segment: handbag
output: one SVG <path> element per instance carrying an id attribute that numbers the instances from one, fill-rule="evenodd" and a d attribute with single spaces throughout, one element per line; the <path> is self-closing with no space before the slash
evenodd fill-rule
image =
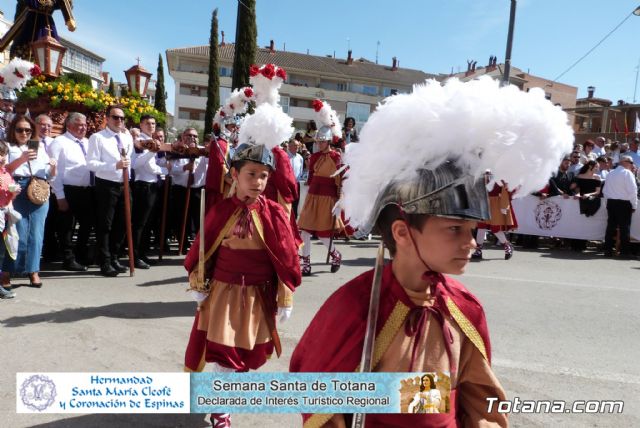
<path id="1" fill-rule="evenodd" d="M 30 202 L 36 205 L 42 205 L 49 200 L 50 195 L 51 191 L 49 182 L 42 178 L 33 176 L 31 169 L 30 162 L 28 162 L 29 169 L 31 177 L 27 186 L 27 196 Z"/>

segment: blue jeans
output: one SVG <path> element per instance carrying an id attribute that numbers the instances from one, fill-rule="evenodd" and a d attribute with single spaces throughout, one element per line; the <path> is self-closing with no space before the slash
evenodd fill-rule
<path id="1" fill-rule="evenodd" d="M 48 211 L 49 202 L 48 201 L 41 205 L 33 204 L 26 195 L 29 178 L 24 178 L 15 181 L 21 186 L 22 190 L 13 202 L 14 208 L 22 215 L 22 219 L 18 222 L 16 226 L 19 238 L 18 249 L 16 260 L 14 260 L 9 257 L 5 257 L 2 270 L 5 272 L 18 273 L 28 273 L 39 272 L 40 268 L 40 260 L 44 236 L 44 226 Z"/>

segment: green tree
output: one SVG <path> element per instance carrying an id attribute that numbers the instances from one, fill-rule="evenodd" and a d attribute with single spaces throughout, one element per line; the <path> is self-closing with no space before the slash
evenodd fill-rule
<path id="1" fill-rule="evenodd" d="M 157 73 L 157 78 L 155 88 L 155 95 L 154 108 L 160 112 L 166 115 L 166 93 L 164 83 L 164 76 L 163 63 L 161 54 L 159 54 Z"/>
<path id="2" fill-rule="evenodd" d="M 110 95 L 114 97 L 116 96 L 115 87 L 114 83 L 113 78 L 110 78 L 110 81 L 109 86 L 107 92 Z"/>
<path id="3" fill-rule="evenodd" d="M 207 101 L 205 115 L 205 123 L 204 134 L 208 134 L 212 133 L 213 125 L 213 119 L 216 112 L 220 105 L 219 90 L 218 53 L 218 20 L 217 16 L 218 10 L 216 7 L 212 14 L 210 38 L 209 57 L 208 82 L 207 95 Z"/>
<path id="4" fill-rule="evenodd" d="M 257 30 L 255 8 L 255 0 L 244 0 L 238 2 L 236 31 L 232 83 L 232 89 L 240 88 L 249 85 L 249 66 L 255 63 L 255 58 L 257 47 Z"/>

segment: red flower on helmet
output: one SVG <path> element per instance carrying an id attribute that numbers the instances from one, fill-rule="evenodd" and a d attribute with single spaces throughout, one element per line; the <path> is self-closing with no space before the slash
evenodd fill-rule
<path id="1" fill-rule="evenodd" d="M 286 72 L 283 68 L 279 67 L 276 72 L 276 76 L 280 78 L 284 81 L 286 80 L 287 76 Z"/>
<path id="2" fill-rule="evenodd" d="M 254 96 L 254 92 L 253 92 L 252 88 L 248 87 L 244 89 L 244 93 L 245 97 L 250 98 L 252 98 Z"/>
<path id="3" fill-rule="evenodd" d="M 230 104 L 229 106 L 233 111 L 235 109 L 234 104 Z"/>
<path id="4" fill-rule="evenodd" d="M 319 112 L 322 108 L 323 107 L 323 103 L 321 100 L 317 99 L 316 99 L 312 101 L 312 106 L 315 112 Z"/>
<path id="5" fill-rule="evenodd" d="M 335 144 L 339 143 L 341 139 L 340 137 L 334 135 L 332 139 L 332 143 Z"/>
<path id="6" fill-rule="evenodd" d="M 0 84 L 3 84 L 5 80 L 4 79 L 0 74 Z"/>
<path id="7" fill-rule="evenodd" d="M 275 76 L 275 66 L 272 64 L 267 64 L 262 67 L 261 72 L 262 75 L 270 80 Z"/>
<path id="8" fill-rule="evenodd" d="M 220 112 L 220 116 L 223 117 L 227 116 L 226 115 L 224 111 L 222 109 Z"/>
<path id="9" fill-rule="evenodd" d="M 19 69 L 15 69 L 13 74 L 19 78 L 24 78 L 25 76 L 21 73 L 17 70 Z"/>
<path id="10" fill-rule="evenodd" d="M 250 66 L 249 71 L 250 76 L 253 77 L 257 75 L 260 71 L 257 65 L 254 64 Z"/>
<path id="11" fill-rule="evenodd" d="M 41 70 L 39 66 L 37 64 L 33 64 L 35 65 L 30 69 L 30 73 L 32 77 L 35 77 L 41 74 Z"/>

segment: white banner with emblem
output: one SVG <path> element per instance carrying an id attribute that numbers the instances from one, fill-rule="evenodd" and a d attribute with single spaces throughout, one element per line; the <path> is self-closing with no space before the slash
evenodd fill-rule
<path id="1" fill-rule="evenodd" d="M 514 199 L 512 203 L 519 228 L 513 232 L 521 234 L 543 236 L 590 240 L 604 240 L 607 221 L 606 199 L 602 199 L 601 207 L 594 216 L 587 217 L 579 213 L 579 200 L 571 198 L 566 199 L 560 196 L 543 199 L 533 196 Z M 637 209 L 632 217 L 631 230 L 631 240 L 640 241 L 640 213 Z"/>

